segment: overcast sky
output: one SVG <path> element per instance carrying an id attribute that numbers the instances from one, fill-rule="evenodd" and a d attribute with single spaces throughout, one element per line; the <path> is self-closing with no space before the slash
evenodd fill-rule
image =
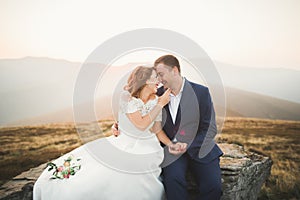
<path id="1" fill-rule="evenodd" d="M 65 60 L 83 62 L 92 51 L 103 42 L 112 37 L 124 32 L 140 28 L 160 28 L 172 30 L 185 35 L 199 44 L 213 60 L 241 66 L 260 67 L 279 67 L 296 69 L 300 70 L 300 0 L 256 0 L 196 1 L 156 0 L 148 1 L 134 0 L 120 1 L 110 0 L 106 1 L 92 0 L 75 1 L 71 0 L 28 0 L 24 1 L 14 0 L 0 0 L 0 58 L 18 58 L 28 56 L 37 56 L 67 59 Z M 146 57 L 141 59 L 148 60 Z"/>

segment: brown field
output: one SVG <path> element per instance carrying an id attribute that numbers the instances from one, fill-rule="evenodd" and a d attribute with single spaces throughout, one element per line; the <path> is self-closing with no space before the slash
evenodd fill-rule
<path id="1" fill-rule="evenodd" d="M 300 122 L 273 120 L 250 119 L 242 118 L 228 118 L 225 123 L 222 132 L 217 138 L 217 142 L 224 142 L 237 143 L 242 145 L 247 149 L 257 151 L 271 157 L 274 162 L 272 168 L 271 175 L 261 191 L 260 199 L 300 199 Z M 46 124 L 48 125 L 14 127 L 0 128 L 0 185 L 9 180 L 18 174 L 24 171 L 56 158 L 83 144 L 80 139 L 73 124 Z M 100 123 L 104 134 L 98 137 L 109 135 L 112 121 L 103 121 Z"/>
<path id="2" fill-rule="evenodd" d="M 81 140 L 73 124 L 66 124 L 51 124 L 32 126 L 24 126 L 0 128 L 0 184 L 1 185 L 15 176 L 24 171 L 56 158 L 74 149 L 82 144 Z M 112 121 L 104 121 L 100 124 L 103 131 L 107 133 L 111 128 Z M 92 130 L 87 125 L 83 124 L 82 127 L 86 130 Z M 105 137 L 105 134 L 101 135 Z"/>
<path id="3" fill-rule="evenodd" d="M 263 187 L 260 195 L 260 199 L 300 199 L 300 122 L 276 120 L 269 120 L 237 118 L 228 118 L 225 123 L 221 134 L 218 136 L 217 141 L 235 143 L 243 145 L 246 149 L 256 151 L 271 157 L 273 164 L 271 171 L 271 175 Z"/>

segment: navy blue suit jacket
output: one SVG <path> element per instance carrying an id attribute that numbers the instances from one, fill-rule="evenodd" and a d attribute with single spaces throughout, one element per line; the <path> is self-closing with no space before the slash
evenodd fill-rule
<path id="1" fill-rule="evenodd" d="M 163 108 L 163 118 L 162 123 L 163 129 L 167 135 L 172 141 L 175 137 L 178 142 L 186 142 L 188 146 L 187 152 L 192 159 L 202 163 L 208 163 L 224 154 L 214 141 L 214 138 L 217 133 L 214 108 L 208 88 L 204 86 L 185 80 L 183 91 L 177 114 L 175 124 L 173 122 L 170 113 L 168 104 Z M 165 149 L 165 162 L 171 162 L 177 157 L 172 155 Z M 165 91 L 160 87 L 157 94 L 160 95 Z M 166 166 L 169 163 L 165 163 Z"/>

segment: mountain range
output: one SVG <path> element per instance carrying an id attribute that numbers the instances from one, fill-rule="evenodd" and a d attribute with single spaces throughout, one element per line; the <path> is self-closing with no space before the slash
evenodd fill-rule
<path id="1" fill-rule="evenodd" d="M 19 59 L 0 59 L 0 125 L 14 125 L 73 121 L 73 94 L 77 76 L 81 68 L 81 63 L 71 62 L 64 60 L 45 58 L 28 57 Z M 297 85 L 300 85 L 300 71 L 286 69 L 250 68 L 240 67 L 222 63 L 215 62 L 225 87 L 227 116 L 249 117 L 275 119 L 300 120 L 300 95 L 297 89 Z M 110 104 L 112 96 L 125 82 L 129 71 L 139 63 L 130 63 L 126 65 L 109 67 L 102 75 L 102 78 L 95 93 L 95 111 L 97 118 L 111 117 L 112 113 Z M 94 64 L 94 67 L 98 67 L 102 64 Z M 82 102 L 83 108 L 86 103 Z"/>

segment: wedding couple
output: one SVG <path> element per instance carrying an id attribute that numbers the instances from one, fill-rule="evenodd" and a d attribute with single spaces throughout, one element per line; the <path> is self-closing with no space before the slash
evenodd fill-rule
<path id="1" fill-rule="evenodd" d="M 140 66 L 134 69 L 128 79 L 127 84 L 124 88 L 125 91 L 120 100 L 119 123 L 115 125 L 114 135 L 104 139 L 99 139 L 79 147 L 71 152 L 74 156 L 82 158 L 81 168 L 75 175 L 63 180 L 50 180 L 51 174 L 46 169 L 35 183 L 33 196 L 34 200 L 43 199 L 146 199 L 152 200 L 163 199 L 165 193 L 168 200 L 177 200 L 189 199 L 187 188 L 187 183 L 185 178 L 187 170 L 190 169 L 198 185 L 199 195 L 198 199 L 221 199 L 221 173 L 219 163 L 219 158 L 223 153 L 213 141 L 216 131 L 214 110 L 208 88 L 191 82 L 181 76 L 179 61 L 172 55 L 165 55 L 156 60 L 153 68 Z M 105 154 L 109 155 L 109 160 L 99 159 L 109 146 L 110 150 Z M 165 87 L 157 88 L 160 82 Z M 56 161 L 61 162 L 62 157 Z"/>

